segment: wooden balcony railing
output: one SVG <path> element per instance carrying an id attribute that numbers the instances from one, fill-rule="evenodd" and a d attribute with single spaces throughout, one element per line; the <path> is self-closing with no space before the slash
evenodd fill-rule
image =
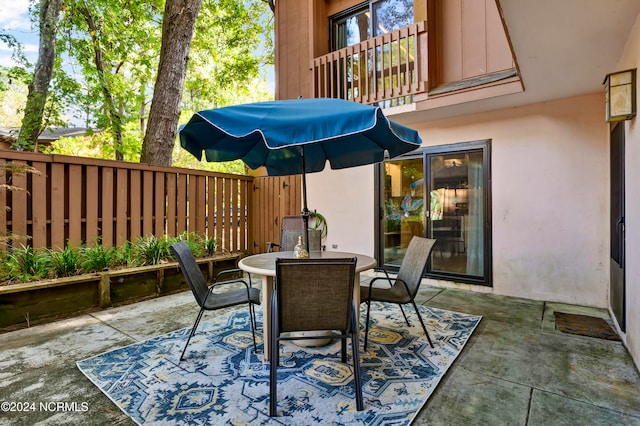
<path id="1" fill-rule="evenodd" d="M 425 22 L 419 22 L 412 25 L 365 41 L 359 44 L 344 48 L 314 59 L 313 64 L 315 97 L 340 98 L 368 104 L 395 100 L 426 92 L 428 76 L 427 69 L 427 35 Z"/>

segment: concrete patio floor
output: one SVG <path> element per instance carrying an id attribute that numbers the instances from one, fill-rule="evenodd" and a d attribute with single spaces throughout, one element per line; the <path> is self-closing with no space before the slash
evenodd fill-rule
<path id="1" fill-rule="evenodd" d="M 609 318 L 605 310 L 468 292 L 462 290 L 422 287 L 418 302 L 443 309 L 482 315 L 483 319 L 464 349 L 413 423 L 417 425 L 640 425 L 640 375 L 622 343 L 562 333 L 555 330 L 554 310 Z M 76 368 L 75 362 L 93 355 L 191 325 L 197 313 L 197 307 L 190 292 L 178 294 L 80 316 L 0 335 L 0 401 L 27 403 L 24 412 L 0 412 L 0 425 L 51 425 L 72 424 L 93 425 L 134 424 Z M 60 407 L 55 404 L 60 402 L 75 403 Z"/>

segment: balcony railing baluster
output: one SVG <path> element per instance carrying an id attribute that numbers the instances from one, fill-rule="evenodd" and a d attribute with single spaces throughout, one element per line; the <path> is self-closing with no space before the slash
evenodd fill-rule
<path id="1" fill-rule="evenodd" d="M 368 104 L 388 101 L 425 92 L 427 87 L 427 35 L 425 22 L 419 22 L 411 25 L 327 54 L 313 60 L 314 96 L 340 98 Z"/>

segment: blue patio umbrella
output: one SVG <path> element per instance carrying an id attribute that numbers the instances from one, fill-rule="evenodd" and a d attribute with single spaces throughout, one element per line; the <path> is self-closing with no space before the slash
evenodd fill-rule
<path id="1" fill-rule="evenodd" d="M 186 125 L 182 126 L 179 132 L 181 146 L 200 160 L 204 154 L 207 161 L 230 161 L 240 159 L 251 169 L 265 167 L 269 176 L 277 176 L 302 174 L 303 184 L 303 217 L 308 224 L 309 211 L 307 207 L 306 184 L 306 173 L 323 171 L 328 160 L 331 169 L 340 169 L 382 162 L 387 154 L 390 159 L 420 147 L 421 139 L 416 131 L 387 119 L 380 108 L 339 99 L 319 98 L 262 102 L 205 110 L 194 114 Z"/>

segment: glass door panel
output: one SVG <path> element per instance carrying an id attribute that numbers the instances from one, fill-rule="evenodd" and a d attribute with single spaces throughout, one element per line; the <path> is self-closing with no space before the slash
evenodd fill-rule
<path id="1" fill-rule="evenodd" d="M 414 236 L 422 236 L 437 239 L 426 272 L 426 277 L 488 286 L 492 285 L 491 201 L 490 180 L 491 140 L 480 140 L 470 142 L 422 148 L 420 153 L 385 161 L 378 170 L 378 190 L 380 206 L 376 253 L 384 267 L 394 268 L 400 266 L 410 239 Z"/>
<path id="2" fill-rule="evenodd" d="M 428 155 L 430 168 L 429 221 L 428 236 L 437 240 L 432 256 L 431 271 L 477 276 L 484 276 L 484 199 L 483 195 L 484 177 L 482 152 L 469 152 L 444 155 Z"/>
<path id="3" fill-rule="evenodd" d="M 419 158 L 393 161 L 385 161 L 384 166 L 383 224 L 383 264 L 391 266 L 400 266 L 410 239 L 415 235 L 425 236 L 425 198 L 423 157 Z"/>

